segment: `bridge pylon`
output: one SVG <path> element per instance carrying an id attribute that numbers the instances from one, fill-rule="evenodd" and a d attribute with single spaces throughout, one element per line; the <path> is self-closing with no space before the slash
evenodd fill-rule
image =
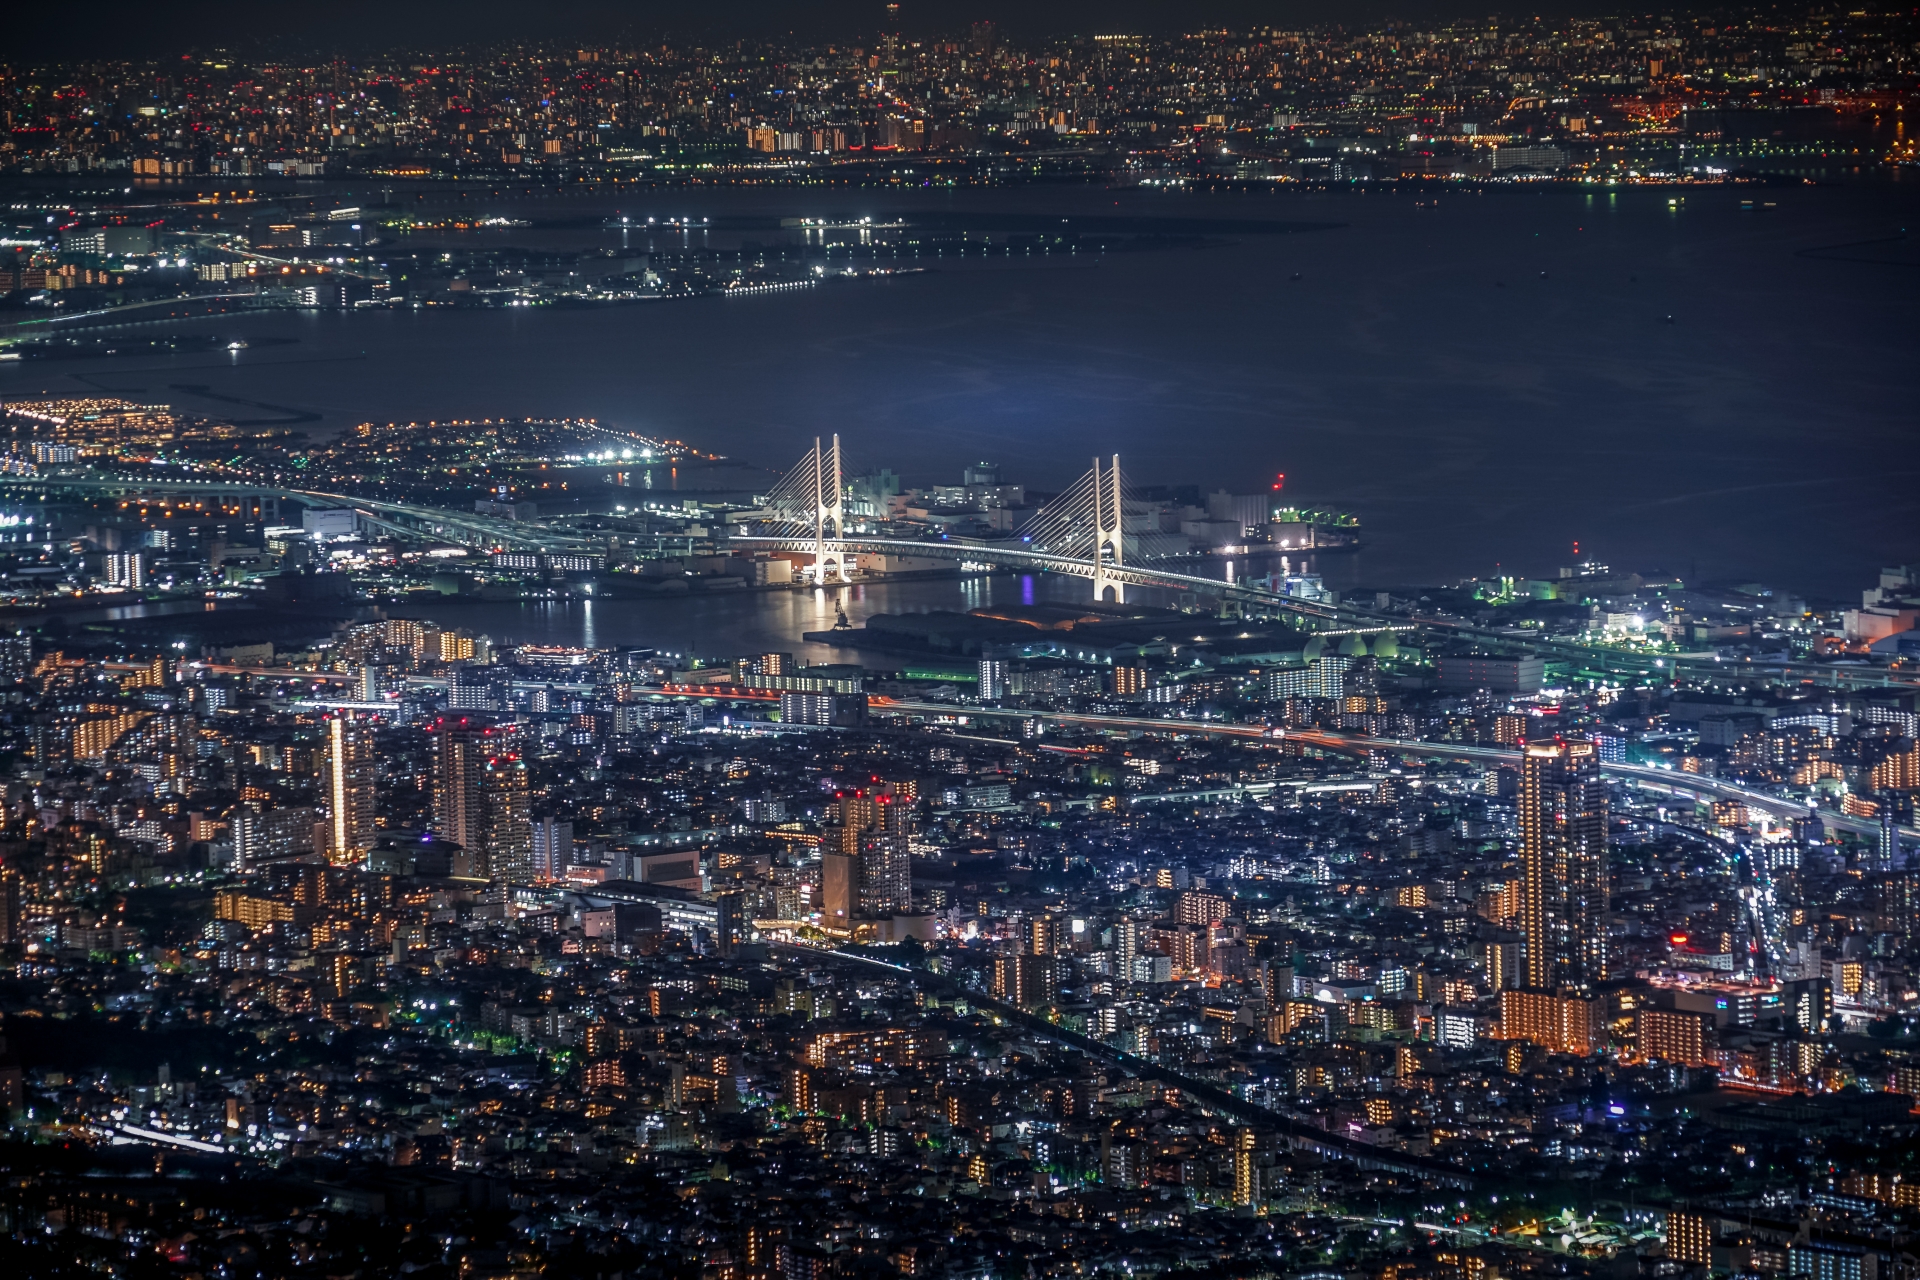
<path id="1" fill-rule="evenodd" d="M 814 581 L 816 585 L 848 581 L 847 552 L 829 544 L 837 543 L 846 536 L 844 488 L 842 478 L 840 441 L 836 432 L 829 448 L 823 449 L 820 438 L 815 438 L 813 450 Z"/>
<path id="2" fill-rule="evenodd" d="M 1094 522 L 1093 569 L 1093 594 L 1096 603 L 1108 602 L 1107 591 L 1112 591 L 1111 603 L 1124 604 L 1125 582 L 1112 571 L 1124 566 L 1123 497 L 1118 454 L 1112 456 L 1110 469 L 1103 478 L 1103 462 L 1095 456 L 1091 474 Z"/>

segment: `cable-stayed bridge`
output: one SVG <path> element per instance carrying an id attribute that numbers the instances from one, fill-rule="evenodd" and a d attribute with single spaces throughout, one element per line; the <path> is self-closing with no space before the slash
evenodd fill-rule
<path id="1" fill-rule="evenodd" d="M 726 541 L 735 549 L 798 553 L 813 560 L 810 580 L 824 585 L 849 581 L 855 556 L 867 552 L 1066 574 L 1090 580 L 1094 601 L 1123 601 L 1128 586 L 1181 590 L 1267 614 L 1290 613 L 1319 631 L 1423 631 L 1500 650 L 1520 650 L 1575 663 L 1575 669 L 1636 678 L 1696 671 L 1716 678 L 1807 682 L 1844 687 L 1920 686 L 1920 680 L 1902 669 L 1786 660 L 1724 662 L 1716 655 L 1658 654 L 1535 634 L 1520 635 L 1455 616 L 1398 613 L 1302 600 L 1253 582 L 1233 583 L 1144 564 L 1128 550 L 1130 504 L 1118 457 L 1095 461 L 1091 469 L 1007 538 L 894 538 L 862 532 L 864 521 L 848 512 L 841 448 L 837 439 L 816 442 L 754 513 L 729 517 L 746 528 Z M 308 506 L 351 508 L 366 523 L 400 535 L 485 549 L 597 553 L 607 549 L 603 535 L 569 527 L 565 518 L 526 524 L 475 512 L 227 477 L 146 471 L 39 475 L 0 472 L 0 495 L 43 499 L 175 496 L 258 511 L 252 519 L 277 519 L 279 499 L 292 499 Z"/>
<path id="2" fill-rule="evenodd" d="M 847 511 L 842 449 L 837 434 L 828 442 L 820 439 L 768 493 L 762 506 L 728 542 L 738 548 L 812 555 L 811 582 L 827 585 L 851 581 L 854 559 L 862 552 L 945 559 L 1010 569 L 1061 573 L 1090 579 L 1094 603 L 1123 603 L 1129 586 L 1200 592 L 1239 604 L 1252 604 L 1331 620 L 1342 616 L 1339 610 L 1256 586 L 1157 568 L 1128 558 L 1128 489 L 1118 456 L 1093 459 L 1091 468 L 1004 539 L 936 537 L 907 539 L 862 532 Z"/>

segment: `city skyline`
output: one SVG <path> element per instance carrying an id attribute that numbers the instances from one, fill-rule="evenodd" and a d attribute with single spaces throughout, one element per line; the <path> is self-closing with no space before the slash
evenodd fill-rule
<path id="1" fill-rule="evenodd" d="M 284 56 L 293 50 L 362 52 L 399 46 L 438 47 L 453 42 L 556 43 L 669 38 L 734 39 L 796 34 L 811 39 L 854 41 L 887 31 L 918 39 L 958 36 L 985 21 L 1022 40 L 1127 32 L 1163 35 L 1210 29 L 1427 22 L 1482 18 L 1485 13 L 1438 0 L 1400 6 L 1331 4 L 1318 0 L 1206 0 L 1198 5 L 1132 0 L 1096 5 L 1080 0 L 1051 0 L 1004 12 L 935 0 L 893 6 L 861 0 L 836 0 L 801 11 L 751 0 L 696 14 L 672 5 L 567 3 L 537 14 L 506 4 L 421 4 L 401 12 L 354 4 L 343 5 L 324 17 L 275 14 L 215 0 L 191 0 L 163 11 L 109 0 L 102 11 L 100 45 L 108 51 L 177 54 L 215 48 L 255 48 Z M 30 15 L 19 25 L 19 48 L 36 55 L 57 57 L 71 42 L 71 28 L 56 18 Z M 1612 11 L 1588 3 L 1559 3 L 1525 10 L 1527 17 L 1611 17 Z M 1720 10 L 1728 6 L 1691 4 L 1662 12 L 1687 13 Z"/>
<path id="2" fill-rule="evenodd" d="M 1064 2 L 1019 10 L 833 4 L 102 8 L 25 16 L 0 63 L 0 1273 L 54 1280 L 1913 1280 L 1920 1269 L 1920 595 L 1910 242 L 1920 28 L 1907 10 L 1721 7 L 1652 12 Z"/>

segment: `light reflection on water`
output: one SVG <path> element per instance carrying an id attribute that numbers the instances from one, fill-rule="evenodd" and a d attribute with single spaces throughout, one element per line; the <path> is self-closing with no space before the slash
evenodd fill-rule
<path id="1" fill-rule="evenodd" d="M 589 647 L 646 647 L 713 659 L 766 651 L 792 652 L 807 662 L 861 661 L 874 666 L 888 661 L 884 653 L 803 639 L 806 632 L 831 632 L 842 609 L 855 629 L 875 614 L 976 610 L 1009 603 L 1086 605 L 1092 599 L 1088 580 L 1063 575 L 1006 573 L 850 584 L 842 587 L 694 592 L 681 596 L 488 602 L 447 597 L 377 607 L 384 616 L 427 619 L 490 636 L 497 643 L 542 643 Z M 71 625 L 126 623 L 214 611 L 233 614 L 233 626 L 220 628 L 225 639 L 244 638 L 249 617 L 280 622 L 279 616 L 244 597 L 233 600 L 187 599 L 114 604 L 59 615 Z M 1129 588 L 1129 605 L 1211 607 L 1187 593 Z M 1324 568 L 1333 587 L 1352 581 L 1358 556 L 1331 556 L 1320 566 L 1296 564 L 1295 569 Z M 1227 566 L 1217 561 L 1179 562 L 1168 567 L 1193 575 L 1221 576 Z M 1235 564 L 1242 573 L 1264 573 L 1266 557 L 1249 557 Z M 377 616 L 373 607 L 361 607 L 361 617 Z"/>
<path id="2" fill-rule="evenodd" d="M 790 652 L 807 662 L 862 661 L 861 653 L 849 647 L 804 640 L 804 633 L 831 631 L 841 608 L 856 629 L 872 615 L 976 610 L 1014 599 L 1025 605 L 1053 603 L 1083 605 L 1092 599 L 1088 580 L 1064 575 L 1008 573 L 782 590 L 748 590 L 630 599 L 603 598 L 517 603 L 469 601 L 447 598 L 427 604 L 385 606 L 388 616 L 428 618 L 490 636 L 496 643 L 538 643 L 601 647 L 646 647 L 712 659 L 766 651 Z M 1128 588 L 1128 604 L 1157 607 L 1209 606 L 1186 592 Z M 1224 564 L 1214 561 L 1179 564 L 1180 572 L 1219 577 Z M 1352 557 L 1327 557 L 1329 574 L 1345 569 Z M 1257 557 L 1239 563 L 1240 572 L 1263 572 Z M 863 660 L 869 665 L 884 663 L 887 657 L 867 649 Z"/>
<path id="3" fill-rule="evenodd" d="M 189 599 L 185 600 L 168 600 L 106 606 L 97 609 L 79 610 L 58 615 L 69 623 L 76 625 L 100 622 L 124 622 L 191 613 L 215 612 L 223 603 L 215 600 Z M 228 602 L 225 607 L 232 608 L 241 602 Z"/>

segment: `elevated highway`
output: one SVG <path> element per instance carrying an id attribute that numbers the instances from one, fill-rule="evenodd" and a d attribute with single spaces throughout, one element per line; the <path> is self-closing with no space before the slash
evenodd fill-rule
<path id="1" fill-rule="evenodd" d="M 1374 752 L 1429 759 L 1470 761 L 1518 768 L 1522 753 L 1510 748 L 1373 737 L 1323 730 L 1301 729 L 1272 730 L 1261 726 L 1070 713 L 1045 713 L 972 708 L 960 709 L 937 703 L 891 703 L 875 700 L 873 709 L 924 712 L 938 710 L 951 716 L 962 711 L 969 716 L 1015 716 L 1090 727 L 1250 739 L 1274 739 L 1301 743 L 1322 749 L 1362 755 Z M 1786 822 L 1815 816 L 1824 824 L 1863 835 L 1878 835 L 1878 823 L 1818 808 L 1722 779 L 1627 763 L 1602 763 L 1602 773 L 1654 792 L 1690 801 L 1732 800 Z M 1900 827 L 1903 837 L 1920 840 L 1920 828 Z"/>
<path id="2" fill-rule="evenodd" d="M 970 706 L 868 695 L 870 712 L 909 716 L 1036 721 L 1112 731 L 1175 734 L 1270 742 L 1293 742 L 1325 750 L 1360 755 L 1376 752 L 1427 759 L 1464 761 L 1518 767 L 1522 753 L 1512 748 L 1378 737 L 1317 729 L 1275 729 L 1266 726 L 1203 720 L 1174 720 L 1150 717 Z M 1723 779 L 1625 763 L 1604 763 L 1602 773 L 1651 791 L 1690 801 L 1732 800 L 1786 822 L 1815 816 L 1824 824 L 1870 837 L 1880 831 L 1877 823 L 1822 809 Z M 777 693 L 722 685 L 660 685 L 635 688 L 650 695 L 746 702 L 776 701 Z M 1920 828 L 1899 827 L 1902 837 L 1920 841 Z"/>
<path id="3" fill-rule="evenodd" d="M 344 493 L 233 479 L 212 479 L 190 476 L 107 474 L 0 476 L 0 493 L 31 492 L 46 494 L 64 492 L 110 498 L 166 495 L 206 498 L 243 498 L 257 496 L 296 501 L 314 507 L 352 510 L 366 523 L 408 538 L 426 538 L 478 548 L 553 552 L 604 550 L 604 543 L 581 535 L 458 510 L 370 498 Z"/>

